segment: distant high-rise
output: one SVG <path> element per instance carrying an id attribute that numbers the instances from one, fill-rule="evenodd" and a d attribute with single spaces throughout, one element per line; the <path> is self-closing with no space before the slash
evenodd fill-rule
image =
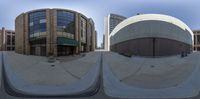
<path id="1" fill-rule="evenodd" d="M 116 14 L 109 14 L 108 16 L 104 18 L 104 33 L 105 37 L 104 42 L 104 49 L 107 51 L 109 51 L 110 47 L 109 49 L 110 43 L 110 37 L 109 37 L 114 28 L 121 22 L 125 19 L 127 18 Z"/>

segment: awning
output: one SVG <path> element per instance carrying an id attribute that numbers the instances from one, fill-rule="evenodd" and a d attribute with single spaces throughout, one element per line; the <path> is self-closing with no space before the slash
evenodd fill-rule
<path id="1" fill-rule="evenodd" d="M 61 45 L 74 46 L 78 46 L 79 42 L 73 39 L 71 39 L 63 37 L 58 37 L 57 40 L 57 45 Z"/>

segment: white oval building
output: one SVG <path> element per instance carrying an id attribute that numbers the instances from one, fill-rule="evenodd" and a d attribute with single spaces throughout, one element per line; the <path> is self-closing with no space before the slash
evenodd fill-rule
<path id="1" fill-rule="evenodd" d="M 166 56 L 175 55 L 179 54 L 183 52 L 187 52 L 188 53 L 192 51 L 193 39 L 193 34 L 191 30 L 188 26 L 178 19 L 170 16 L 158 14 L 141 14 L 143 15 L 139 15 L 131 17 L 123 21 L 115 27 L 115 28 L 112 32 L 110 38 L 110 47 L 111 51 L 117 52 L 126 55 L 130 56 L 134 55 L 141 56 Z"/>

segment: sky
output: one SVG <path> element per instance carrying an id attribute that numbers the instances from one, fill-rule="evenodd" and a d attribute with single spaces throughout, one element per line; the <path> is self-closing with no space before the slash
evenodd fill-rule
<path id="1" fill-rule="evenodd" d="M 89 18 L 92 18 L 95 23 L 95 26 L 98 34 L 97 39 L 97 43 L 99 47 L 101 43 L 102 43 L 104 31 L 104 17 L 111 13 L 118 14 L 127 17 L 127 18 L 136 15 L 137 13 L 146 14 L 152 13 L 157 14 L 164 14 L 172 16 L 177 18 L 181 20 L 186 24 L 193 30 L 200 29 L 200 0 L 0 0 L 0 27 L 4 27 L 7 29 L 15 30 L 15 18 L 20 14 L 34 9 L 47 8 L 62 8 L 67 9 L 74 10 L 83 14 Z"/>

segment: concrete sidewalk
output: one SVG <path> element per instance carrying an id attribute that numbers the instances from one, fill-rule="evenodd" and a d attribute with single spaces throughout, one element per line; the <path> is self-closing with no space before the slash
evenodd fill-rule
<path id="1" fill-rule="evenodd" d="M 60 62 L 58 61 L 54 63 L 48 63 L 46 57 L 34 56 L 27 56 L 18 54 L 11 52 L 4 52 L 5 73 L 9 84 L 13 90 L 20 93 L 25 95 L 40 96 L 70 96 L 81 95 L 85 93 L 91 92 L 96 90 L 96 86 L 99 79 L 100 57 L 100 53 L 95 52 L 87 53 L 85 57 L 75 60 L 67 62 Z"/>
<path id="2" fill-rule="evenodd" d="M 199 78 L 200 72 L 200 66 L 199 62 L 200 58 L 200 53 L 197 52 L 193 53 L 186 57 L 182 58 L 179 56 L 174 56 L 159 58 L 153 58 L 135 57 L 129 58 L 112 52 L 108 52 L 103 54 L 103 76 L 105 91 L 106 94 L 112 97 L 123 98 L 184 98 L 193 97 L 198 95 L 200 90 L 200 82 Z"/>

